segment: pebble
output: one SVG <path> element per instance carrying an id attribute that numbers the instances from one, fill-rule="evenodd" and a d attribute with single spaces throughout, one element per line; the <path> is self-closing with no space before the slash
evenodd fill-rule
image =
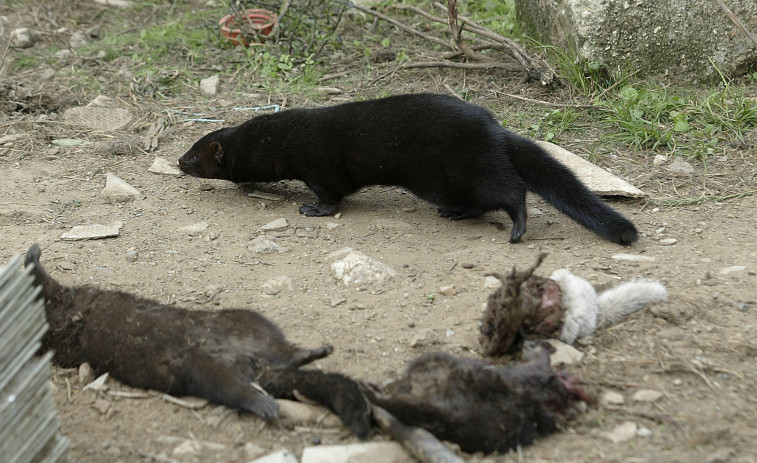
<path id="1" fill-rule="evenodd" d="M 612 259 L 622 261 L 648 262 L 656 261 L 654 257 L 648 256 L 629 254 L 620 253 L 612 256 Z"/>
<path id="2" fill-rule="evenodd" d="M 143 195 L 138 190 L 114 174 L 108 173 L 106 177 L 106 186 L 101 190 L 100 195 L 109 203 L 126 202 L 140 197 Z"/>
<path id="3" fill-rule="evenodd" d="M 666 238 L 659 240 L 659 244 L 663 246 L 670 246 L 674 245 L 679 241 L 675 238 Z"/>
<path id="4" fill-rule="evenodd" d="M 138 259 L 138 252 L 134 250 L 129 250 L 131 251 L 127 251 L 126 256 L 125 255 L 127 261 L 130 262 L 136 262 Z"/>
<path id="5" fill-rule="evenodd" d="M 77 240 L 98 239 L 118 236 L 120 233 L 120 229 L 124 224 L 124 222 L 119 221 L 108 225 L 97 224 L 73 227 L 70 231 L 62 234 L 60 239 L 69 240 Z"/>
<path id="6" fill-rule="evenodd" d="M 213 76 L 200 80 L 200 88 L 203 94 L 207 96 L 216 96 L 219 82 L 219 75 L 213 75 Z"/>
<path id="7" fill-rule="evenodd" d="M 261 291 L 265 294 L 273 296 L 278 294 L 285 290 L 292 291 L 293 289 L 293 282 L 291 278 L 287 276 L 278 276 L 267 281 L 261 286 Z"/>
<path id="8" fill-rule="evenodd" d="M 493 276 L 490 275 L 485 278 L 484 284 L 484 288 L 487 289 L 499 289 L 502 285 L 502 281 L 497 278 Z"/>
<path id="9" fill-rule="evenodd" d="M 654 402 L 660 399 L 663 395 L 663 393 L 658 391 L 652 390 L 639 390 L 632 396 L 632 400 L 640 402 Z"/>
<path id="10" fill-rule="evenodd" d="M 73 49 L 81 48 L 83 46 L 87 44 L 92 40 L 90 34 L 84 31 L 78 31 L 71 35 L 69 42 L 69 46 Z"/>
<path id="11" fill-rule="evenodd" d="M 746 267 L 744 266 L 739 265 L 736 265 L 732 266 L 726 267 L 719 269 L 718 273 L 722 275 L 726 275 L 731 273 L 740 272 L 746 269 Z"/>
<path id="12" fill-rule="evenodd" d="M 148 168 L 148 172 L 174 176 L 179 176 L 184 175 L 175 164 L 170 162 L 166 159 L 161 157 L 155 157 L 152 165 Z"/>
<path id="13" fill-rule="evenodd" d="M 455 296 L 457 293 L 453 285 L 446 285 L 440 287 L 439 290 L 441 294 L 448 297 Z"/>
<path id="14" fill-rule="evenodd" d="M 406 452 L 402 446 L 396 442 L 368 442 L 362 443 L 343 445 L 323 445 L 307 447 L 303 450 L 301 463 L 371 463 L 380 462 L 403 463 L 414 463 L 416 460 Z"/>
<path id="15" fill-rule="evenodd" d="M 345 248 L 332 254 L 331 257 L 336 257 L 346 254 L 344 257 L 331 264 L 331 269 L 335 278 L 347 286 L 355 286 L 359 289 L 363 289 L 369 285 L 379 285 L 392 278 L 396 275 L 396 271 L 389 266 L 369 257 L 361 252 L 352 250 L 351 248 Z"/>
<path id="16" fill-rule="evenodd" d="M 636 433 L 637 437 L 643 437 L 641 438 L 651 437 L 652 433 L 652 432 L 649 428 L 643 427 L 638 428 L 638 429 Z"/>
<path id="17" fill-rule="evenodd" d="M 94 372 L 92 368 L 89 363 L 85 362 L 79 366 L 78 373 L 79 385 L 85 385 L 91 383 L 94 379 Z"/>
<path id="18" fill-rule="evenodd" d="M 617 392 L 609 390 L 605 390 L 600 393 L 599 399 L 599 403 L 604 406 L 616 406 L 624 404 L 624 399 L 623 395 Z"/>
<path id="19" fill-rule="evenodd" d="M 638 427 L 635 422 L 625 421 L 610 431 L 601 434 L 602 436 L 613 443 L 619 443 L 629 441 L 636 437 Z"/>
<path id="20" fill-rule="evenodd" d="M 679 157 L 676 157 L 673 161 L 667 168 L 671 172 L 675 175 L 682 176 L 686 176 L 694 174 L 695 170 L 693 166 Z"/>
<path id="21" fill-rule="evenodd" d="M 13 44 L 19 48 L 28 48 L 34 45 L 37 39 L 37 35 L 35 34 L 29 29 L 25 27 L 20 27 L 22 28 L 17 28 L 12 31 Z"/>
<path id="22" fill-rule="evenodd" d="M 282 449 L 251 461 L 247 463 L 298 463 L 297 458 L 286 449 Z"/>
<path id="23" fill-rule="evenodd" d="M 659 154 L 654 157 L 653 161 L 653 165 L 658 166 L 666 163 L 668 160 L 667 156 Z"/>
<path id="24" fill-rule="evenodd" d="M 550 356 L 550 364 L 556 366 L 561 364 L 566 365 L 572 365 L 581 362 L 585 354 L 572 346 L 555 339 L 551 339 L 546 342 L 549 342 L 555 350 Z"/>
<path id="25" fill-rule="evenodd" d="M 247 246 L 248 250 L 257 254 L 263 254 L 278 253 L 285 252 L 287 249 L 280 246 L 274 239 L 270 239 L 265 236 L 261 235 L 252 240 Z"/>
<path id="26" fill-rule="evenodd" d="M 203 221 L 189 225 L 178 228 L 177 231 L 181 233 L 186 233 L 191 236 L 196 235 L 204 231 L 208 228 L 209 224 Z"/>
<path id="27" fill-rule="evenodd" d="M 259 230 L 263 232 L 275 231 L 279 231 L 284 230 L 289 227 L 288 223 L 286 219 L 282 217 L 275 220 L 264 225 Z"/>

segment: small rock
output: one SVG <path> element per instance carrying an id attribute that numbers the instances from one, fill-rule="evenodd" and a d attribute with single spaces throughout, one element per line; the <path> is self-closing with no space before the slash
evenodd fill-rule
<path id="1" fill-rule="evenodd" d="M 632 397 L 633 400 L 639 402 L 654 402 L 660 399 L 663 395 L 663 393 L 658 391 L 652 390 L 638 390 Z"/>
<path id="2" fill-rule="evenodd" d="M 270 239 L 263 235 L 257 237 L 250 242 L 247 247 L 248 250 L 257 254 L 261 254 L 278 253 L 285 252 L 287 249 L 280 246 L 274 239 Z"/>
<path id="3" fill-rule="evenodd" d="M 581 362 L 585 354 L 572 346 L 555 339 L 551 339 L 547 341 L 555 349 L 554 353 L 550 354 L 550 364 L 556 366 L 561 364 L 566 365 L 572 365 Z"/>
<path id="4" fill-rule="evenodd" d="M 645 438 L 647 437 L 651 437 L 652 433 L 652 432 L 649 428 L 643 427 L 639 427 L 636 433 L 637 437 Z"/>
<path id="5" fill-rule="evenodd" d="M 275 399 L 279 407 L 279 416 L 298 424 L 309 425 L 313 425 L 317 424 L 324 427 L 333 428 L 341 426 L 341 420 L 326 408 L 322 406 L 313 404 L 309 404 L 296 401 L 281 399 Z"/>
<path id="6" fill-rule="evenodd" d="M 670 246 L 674 245 L 679 241 L 675 238 L 666 238 L 659 240 L 659 244 L 663 246 Z"/>
<path id="7" fill-rule="evenodd" d="M 326 222 L 325 225 L 327 229 L 331 230 L 336 228 L 340 226 L 341 224 L 333 222 Z"/>
<path id="8" fill-rule="evenodd" d="M 655 257 L 648 256 L 629 254 L 620 253 L 612 256 L 614 260 L 624 261 L 641 262 L 651 262 L 655 261 Z"/>
<path id="9" fill-rule="evenodd" d="M 202 445 L 198 441 L 190 439 L 186 439 L 174 448 L 172 452 L 173 455 L 181 456 L 192 455 L 198 455 L 202 450 Z"/>
<path id="10" fill-rule="evenodd" d="M 416 460 L 407 453 L 401 445 L 395 442 L 369 442 L 344 445 L 315 446 L 307 447 L 303 450 L 301 463 L 373 463 L 377 462 L 388 463 L 414 463 Z"/>
<path id="11" fill-rule="evenodd" d="M 679 157 L 676 157 L 673 161 L 668 167 L 669 171 L 678 176 L 688 176 L 694 174 L 695 170 L 693 166 Z"/>
<path id="12" fill-rule="evenodd" d="M 484 288 L 486 289 L 490 289 L 494 290 L 499 289 L 502 285 L 502 284 L 501 280 L 493 276 L 490 275 L 485 278 L 484 284 Z"/>
<path id="13" fill-rule="evenodd" d="M 355 286 L 361 289 L 368 285 L 379 285 L 392 278 L 396 275 L 395 270 L 388 266 L 367 256 L 359 251 L 355 251 L 349 248 L 345 248 L 331 255 L 336 256 L 346 253 L 345 257 L 331 264 L 331 269 L 336 279 L 341 281 L 347 286 Z"/>
<path id="14" fill-rule="evenodd" d="M 148 170 L 149 172 L 167 175 L 178 176 L 184 175 L 175 164 L 170 163 L 167 159 L 160 157 L 155 157 L 155 158 L 151 166 Z"/>
<path id="15" fill-rule="evenodd" d="M 198 187 L 199 190 L 202 191 L 211 191 L 215 190 L 215 186 L 212 184 L 206 182 L 202 182 Z"/>
<path id="16" fill-rule="evenodd" d="M 100 195 L 105 198 L 106 202 L 111 203 L 124 202 L 133 200 L 142 196 L 138 190 L 123 180 L 112 173 L 108 173 L 106 177 L 106 186 L 101 190 Z"/>
<path id="17" fill-rule="evenodd" d="M 214 74 L 213 76 L 200 80 L 200 88 L 203 94 L 207 96 L 214 96 L 217 94 L 217 90 L 219 81 L 219 76 Z"/>
<path id="18" fill-rule="evenodd" d="M 126 253 L 126 260 L 129 262 L 136 262 L 138 258 L 138 252 L 134 250 L 131 250 Z"/>
<path id="19" fill-rule="evenodd" d="M 208 228 L 209 224 L 206 222 L 200 222 L 193 224 L 189 225 L 178 228 L 177 231 L 181 233 L 186 233 L 192 236 L 196 235 L 204 231 Z"/>
<path id="20" fill-rule="evenodd" d="M 432 336 L 432 331 L 429 329 L 420 329 L 415 335 L 410 342 L 409 345 L 412 348 L 417 348 L 427 346 L 434 343 Z"/>
<path id="21" fill-rule="evenodd" d="M 81 48 L 83 46 L 91 42 L 92 36 L 91 38 L 90 34 L 84 31 L 78 31 L 71 35 L 69 42 L 69 46 L 73 49 Z"/>
<path id="22" fill-rule="evenodd" d="M 34 33 L 29 29 L 25 27 L 20 27 L 22 28 L 17 28 L 12 31 L 13 44 L 19 48 L 28 48 L 34 45 L 37 39 L 37 34 Z"/>
<path id="23" fill-rule="evenodd" d="M 667 156 L 659 154 L 654 157 L 653 161 L 653 165 L 658 166 L 665 164 L 668 160 Z"/>
<path id="24" fill-rule="evenodd" d="M 340 219 L 342 217 L 342 213 L 340 212 L 339 212 L 334 215 L 335 220 L 336 219 Z"/>
<path id="25" fill-rule="evenodd" d="M 280 201 L 284 198 L 282 196 L 258 191 L 254 191 L 248 194 L 249 197 L 272 201 Z"/>
<path id="26" fill-rule="evenodd" d="M 84 385 L 91 383 L 94 379 L 94 372 L 92 368 L 89 363 L 85 362 L 79 366 L 78 373 L 79 384 Z"/>
<path id="27" fill-rule="evenodd" d="M 65 61 L 72 56 L 73 52 L 69 49 L 62 49 L 58 51 L 54 54 L 55 58 L 60 61 Z"/>
<path id="28" fill-rule="evenodd" d="M 331 307 L 335 307 L 347 301 L 346 300 L 346 299 L 342 297 L 331 297 L 330 302 Z"/>
<path id="29" fill-rule="evenodd" d="M 722 275 L 726 275 L 731 273 L 740 272 L 746 269 L 746 267 L 744 266 L 739 265 L 736 265 L 732 266 L 726 267 L 719 269 L 718 273 Z"/>
<path id="30" fill-rule="evenodd" d="M 291 454 L 287 449 L 283 449 L 251 461 L 247 463 L 298 463 L 298 462 L 295 456 Z"/>
<path id="31" fill-rule="evenodd" d="M 106 391 L 110 388 L 106 383 L 109 376 L 107 372 L 98 377 L 94 380 L 86 384 L 82 389 L 82 391 L 90 390 L 90 389 L 97 392 Z"/>
<path id="32" fill-rule="evenodd" d="M 72 230 L 61 235 L 61 238 L 65 240 L 75 240 L 98 239 L 118 236 L 120 233 L 120 228 L 125 224 L 119 221 L 109 225 L 93 224 L 95 225 L 77 226 L 72 228 Z"/>
<path id="33" fill-rule="evenodd" d="M 271 295 L 276 295 L 280 293 L 285 290 L 292 291 L 293 287 L 292 279 L 287 276 L 278 276 L 267 281 L 262 285 L 261 289 L 264 294 Z"/>
<path id="34" fill-rule="evenodd" d="M 638 427 L 635 422 L 627 421 L 617 426 L 612 430 L 601 434 L 606 439 L 614 443 L 619 443 L 629 441 L 636 437 Z"/>
<path id="35" fill-rule="evenodd" d="M 13 143 L 14 142 L 19 139 L 21 139 L 26 135 L 22 133 L 20 134 L 10 134 L 0 137 L 0 145 L 4 145 Z"/>
<path id="36" fill-rule="evenodd" d="M 265 452 L 264 448 L 251 442 L 247 442 L 244 446 L 244 450 L 245 460 L 246 460 L 258 457 Z"/>
<path id="37" fill-rule="evenodd" d="M 455 296 L 457 293 L 453 285 L 446 285 L 439 288 L 440 293 L 445 296 L 450 297 Z"/>
<path id="38" fill-rule="evenodd" d="M 289 227 L 288 223 L 286 219 L 282 217 L 277 219 L 262 226 L 259 230 L 263 232 L 278 231 L 284 230 Z"/>
<path id="39" fill-rule="evenodd" d="M 93 407 L 103 415 L 105 415 L 109 410 L 111 406 L 111 402 L 107 400 L 100 397 L 98 397 L 92 405 Z"/>
<path id="40" fill-rule="evenodd" d="M 614 391 L 605 390 L 600 393 L 599 399 L 599 403 L 604 406 L 618 406 L 624 404 L 624 399 L 623 395 Z"/>

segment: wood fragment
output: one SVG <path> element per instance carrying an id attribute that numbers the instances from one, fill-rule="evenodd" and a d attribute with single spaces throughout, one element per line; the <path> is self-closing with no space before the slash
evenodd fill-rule
<path id="1" fill-rule="evenodd" d="M 402 423 L 386 410 L 373 404 L 373 415 L 374 419 L 381 429 L 404 447 L 416 458 L 422 463 L 463 463 L 464 461 L 455 454 L 428 431 L 420 428 L 408 426 Z"/>
<path id="2" fill-rule="evenodd" d="M 357 4 L 353 4 L 352 7 L 362 12 L 372 15 L 393 25 L 404 31 L 421 37 L 428 41 L 441 45 L 445 47 L 455 49 L 447 41 L 431 36 L 411 27 L 407 26 L 396 20 L 388 16 Z"/>

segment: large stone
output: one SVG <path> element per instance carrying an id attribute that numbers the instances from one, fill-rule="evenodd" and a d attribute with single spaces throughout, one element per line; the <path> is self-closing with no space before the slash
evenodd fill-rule
<path id="1" fill-rule="evenodd" d="M 602 61 L 610 70 L 623 69 L 631 71 L 639 69 L 646 75 L 666 75 L 677 80 L 703 81 L 717 79 L 719 74 L 711 62 L 727 75 L 745 73 L 749 64 L 757 61 L 757 47 L 729 18 L 716 2 L 679 0 L 515 0 L 520 25 L 526 34 L 542 42 L 576 52 L 579 58 L 589 61 Z M 753 0 L 731 0 L 726 2 L 735 15 L 745 23 L 746 29 L 757 31 L 757 3 Z"/>

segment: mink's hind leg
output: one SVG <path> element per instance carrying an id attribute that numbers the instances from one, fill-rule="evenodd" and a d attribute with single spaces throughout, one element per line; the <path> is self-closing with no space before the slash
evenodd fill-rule
<path id="1" fill-rule="evenodd" d="M 195 354 L 187 357 L 181 368 L 185 372 L 187 383 L 182 387 L 173 388 L 168 392 L 189 394 L 208 399 L 211 402 L 246 411 L 253 413 L 267 420 L 275 418 L 278 414 L 278 406 L 273 398 L 251 385 L 253 364 L 240 365 L 250 360 L 245 358 L 231 365 L 224 362 L 218 357 L 205 354 Z"/>
<path id="2" fill-rule="evenodd" d="M 333 352 L 333 347 L 329 345 L 330 346 L 324 346 L 314 349 L 299 349 L 292 354 L 290 365 L 297 367 L 313 362 L 315 360 L 323 358 L 329 355 Z"/>
<path id="3" fill-rule="evenodd" d="M 441 217 L 447 218 L 451 220 L 464 220 L 464 219 L 480 217 L 483 213 L 483 211 L 478 209 L 462 209 L 453 207 L 445 206 L 441 206 L 438 210 Z"/>
<path id="4" fill-rule="evenodd" d="M 513 222 L 511 233 L 510 242 L 515 243 L 520 242 L 521 238 L 526 230 L 526 221 L 527 217 L 526 212 L 525 203 L 516 207 L 510 205 L 503 207 Z"/>
<path id="5" fill-rule="evenodd" d="M 309 370 L 291 368 L 282 370 L 268 369 L 263 371 L 258 379 L 259 384 L 273 396 L 279 398 L 294 399 L 293 391 L 297 390 L 302 395 L 325 406 L 340 417 L 343 424 L 354 434 L 360 438 L 366 437 L 370 431 L 370 412 L 369 405 L 356 382 L 349 378 L 340 374 Z"/>

